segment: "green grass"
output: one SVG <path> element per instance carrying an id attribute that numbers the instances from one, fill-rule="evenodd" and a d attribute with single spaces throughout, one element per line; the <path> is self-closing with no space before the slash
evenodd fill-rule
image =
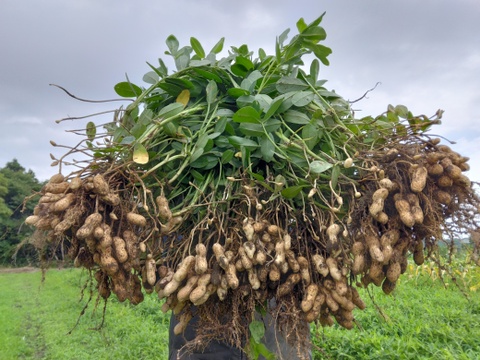
<path id="1" fill-rule="evenodd" d="M 75 269 L 49 271 L 42 285 L 40 272 L 8 274 L 0 274 L 0 359 L 113 359 L 167 359 L 168 339 L 168 316 L 161 313 L 155 294 L 146 297 L 144 302 L 136 306 L 110 299 L 108 304 L 105 325 L 100 331 L 92 330 L 101 323 L 102 305 L 93 314 L 94 300 L 89 305 L 76 328 L 69 334 L 74 327 L 87 300 L 80 300 L 80 290 L 88 275 Z M 387 318 L 382 317 L 374 304 L 370 301 L 366 292 L 361 293 L 368 306 L 364 311 L 354 311 L 360 327 L 349 331 L 336 326 L 324 329 L 312 329 L 315 344 L 323 350 L 314 350 L 314 359 L 480 359 L 480 297 L 478 292 L 470 292 L 470 301 L 452 286 L 445 290 L 440 281 L 432 281 L 428 274 L 411 274 L 403 277 L 393 296 L 385 296 L 376 288 L 370 289 L 376 304 Z"/>
<path id="2" fill-rule="evenodd" d="M 135 307 L 125 303 L 120 303 L 112 298 L 109 300 L 104 327 L 99 331 L 94 330 L 101 322 L 103 305 L 99 305 L 97 310 L 93 314 L 94 300 L 90 303 L 84 315 L 80 318 L 78 326 L 69 334 L 74 327 L 87 300 L 80 301 L 79 290 L 83 285 L 87 277 L 86 273 L 76 270 L 50 270 L 47 274 L 45 283 L 41 285 L 41 272 L 0 275 L 0 359 L 96 359 L 168 359 L 168 316 L 159 311 L 160 307 L 154 296 L 147 296 L 144 302 Z"/>
<path id="3" fill-rule="evenodd" d="M 369 288 L 373 301 L 365 290 L 360 291 L 362 298 L 366 300 L 367 308 L 363 311 L 355 310 L 355 316 L 360 326 L 350 331 L 336 327 L 314 330 L 316 345 L 324 349 L 324 353 L 319 352 L 315 354 L 315 359 L 450 359 L 480 359 L 480 293 L 470 292 L 468 300 L 451 282 L 446 290 L 440 281 L 433 281 L 426 275 L 419 274 L 415 276 L 404 276 L 392 296 L 386 296 L 377 288 Z"/>

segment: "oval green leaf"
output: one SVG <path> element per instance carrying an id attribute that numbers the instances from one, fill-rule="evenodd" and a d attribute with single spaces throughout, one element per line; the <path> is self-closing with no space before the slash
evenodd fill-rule
<path id="1" fill-rule="evenodd" d="M 299 185 L 295 186 L 291 186 L 286 188 L 281 191 L 281 194 L 284 198 L 288 199 L 292 199 L 299 195 L 302 190 L 305 186 Z"/>
<path id="2" fill-rule="evenodd" d="M 120 82 L 114 86 L 114 90 L 119 96 L 127 98 L 135 97 L 139 96 L 142 92 L 142 89 L 136 85 L 132 83 L 128 82 Z"/>
<path id="3" fill-rule="evenodd" d="M 258 147 L 258 143 L 253 140 L 238 136 L 229 136 L 228 139 L 229 143 L 234 146 L 239 147 L 244 147 L 254 149 Z"/>
<path id="4" fill-rule="evenodd" d="M 89 140 L 93 140 L 95 138 L 96 134 L 96 125 L 91 121 L 87 123 L 86 128 L 86 133 Z"/>
<path id="5" fill-rule="evenodd" d="M 214 80 L 210 80 L 207 86 L 206 87 L 206 99 L 208 104 L 212 104 L 215 100 L 217 96 L 218 92 L 218 88 L 216 83 Z"/>
<path id="6" fill-rule="evenodd" d="M 297 78 L 289 77 L 283 77 L 276 83 L 276 87 L 279 92 L 283 94 L 284 93 L 295 91 L 300 91 L 305 89 L 308 88 L 308 84 L 307 84 L 303 81 Z"/>
<path id="7" fill-rule="evenodd" d="M 321 160 L 314 160 L 316 161 L 312 161 L 309 165 L 310 172 L 314 173 L 315 174 L 319 174 L 324 172 L 329 169 L 333 167 L 333 165 L 325 161 Z"/>
<path id="8" fill-rule="evenodd" d="M 247 106 L 238 110 L 233 116 L 233 120 L 234 122 L 243 123 L 254 123 L 259 124 L 260 122 L 260 114 L 256 109 L 251 106 Z"/>
<path id="9" fill-rule="evenodd" d="M 190 43 L 194 51 L 201 59 L 205 58 L 205 52 L 201 44 L 196 38 L 192 37 L 190 39 Z"/>
<path id="10" fill-rule="evenodd" d="M 289 123 L 300 124 L 304 125 L 310 123 L 310 118 L 305 114 L 301 112 L 294 110 L 288 110 L 284 115 L 284 117 L 285 121 Z"/>

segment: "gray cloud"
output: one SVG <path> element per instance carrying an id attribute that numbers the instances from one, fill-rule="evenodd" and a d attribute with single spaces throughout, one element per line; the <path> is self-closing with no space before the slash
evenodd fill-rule
<path id="1" fill-rule="evenodd" d="M 295 23 L 302 16 L 309 22 L 326 10 L 323 23 L 328 35 L 325 44 L 332 47 L 331 66 L 321 68 L 321 77 L 330 80 L 327 84 L 348 99 L 356 99 L 380 81 L 380 86 L 355 106 L 365 115 L 374 115 L 384 111 L 389 103 L 406 105 L 415 113 L 433 114 L 439 107 L 445 110 L 443 125 L 433 131 L 458 142 L 453 148 L 471 157 L 471 177 L 480 182 L 480 150 L 478 146 L 480 113 L 477 105 L 480 99 L 480 37 L 480 7 L 475 0 L 435 0 L 391 2 L 376 0 L 353 1 L 343 0 L 325 2 L 306 0 L 279 0 L 231 2 L 211 0 L 163 2 L 114 0 L 94 1 L 27 0 L 5 2 L 0 13 L 0 45 L 3 53 L 0 59 L 0 167 L 15 157 L 26 167 L 32 169 L 42 180 L 56 172 L 50 166 L 50 153 L 60 157 L 62 150 L 50 147 L 49 140 L 73 144 L 78 140 L 64 130 L 81 127 L 87 120 L 55 124 L 55 119 L 107 110 L 119 104 L 90 104 L 78 102 L 48 84 L 55 83 L 65 87 L 79 97 L 95 99 L 115 98 L 113 86 L 124 79 L 126 72 L 132 81 L 141 84 L 143 74 L 150 70 L 145 62 L 155 63 L 158 57 L 165 58 L 165 37 L 174 33 L 185 46 L 193 35 L 209 50 L 221 37 L 226 37 L 226 46 L 248 44 L 255 51 L 261 47 L 271 53 L 274 48 L 275 37 L 289 26 L 295 34 Z"/>

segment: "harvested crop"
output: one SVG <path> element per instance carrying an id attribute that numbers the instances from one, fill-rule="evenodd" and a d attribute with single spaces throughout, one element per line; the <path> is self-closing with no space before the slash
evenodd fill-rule
<path id="1" fill-rule="evenodd" d="M 154 292 L 165 301 L 160 311 L 173 311 L 181 320 L 174 333 L 182 333 L 195 310 L 200 314 L 196 341 L 223 340 L 236 346 L 247 343 L 250 336 L 245 319 L 254 319 L 255 309 L 274 299 L 278 306 L 269 310 L 282 327 L 300 329 L 303 320 L 329 327 L 335 322 L 348 329 L 355 325 L 353 308 L 366 308 L 355 286 L 379 286 L 389 295 L 406 267 L 409 255 L 419 264 L 435 252 L 445 233 L 454 234 L 479 227 L 475 220 L 480 202 L 464 172 L 469 169 L 468 160 L 429 136 L 428 130 L 439 123 L 441 112 L 433 116 L 413 115 L 404 105 L 390 106 L 381 116 L 356 118 L 349 102 L 317 80 L 320 63 L 328 64 L 329 49 L 319 43 L 325 38 L 320 17 L 308 25 L 302 19 L 297 23 L 299 34 L 287 42 L 286 33 L 278 38 L 275 56 L 259 51 L 258 59 L 246 45 L 232 48 L 226 58 L 218 59 L 223 40 L 207 54 L 194 37 L 190 46 L 181 47 L 174 35 L 167 38 L 168 53 L 174 57 L 177 70 L 170 75 L 162 59 L 148 74 L 149 85 L 144 88 L 127 81 L 114 87 L 118 94 L 133 101 L 115 112 L 115 117 L 91 140 L 93 122 L 80 145 L 71 149 L 69 154 L 91 155 L 90 161 L 79 163 L 71 174 L 57 174 L 41 189 L 39 203 L 26 222 L 45 237 L 42 252 L 62 244 L 77 265 L 95 272 L 100 297 L 116 296 L 119 301 L 142 302 L 144 294 Z M 302 55 L 315 54 L 309 66 L 303 66 Z M 299 329 L 296 342 L 306 338 Z M 227 340 L 222 329 L 230 329 Z"/>

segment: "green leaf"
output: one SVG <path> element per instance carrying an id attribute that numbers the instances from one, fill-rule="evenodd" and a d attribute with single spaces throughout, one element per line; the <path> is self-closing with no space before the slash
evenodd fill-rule
<path id="1" fill-rule="evenodd" d="M 205 181 L 205 177 L 199 172 L 194 169 L 190 169 L 189 171 L 190 173 L 196 181 L 201 182 Z"/>
<path id="2" fill-rule="evenodd" d="M 295 186 L 291 186 L 286 188 L 281 191 L 281 195 L 285 198 L 288 199 L 292 199 L 294 198 L 301 193 L 302 189 L 306 186 L 304 185 L 297 185 Z"/>
<path id="3" fill-rule="evenodd" d="M 260 124 L 260 113 L 254 108 L 250 106 L 246 106 L 238 110 L 233 116 L 233 120 L 234 122 L 243 123 L 251 123 Z"/>
<path id="4" fill-rule="evenodd" d="M 273 159 L 275 152 L 275 145 L 265 136 L 260 139 L 260 149 L 262 156 L 263 160 L 267 162 L 271 162 Z"/>
<path id="5" fill-rule="evenodd" d="M 190 160 L 191 163 L 195 162 L 199 157 L 203 155 L 205 149 L 197 147 L 196 148 L 191 155 Z"/>
<path id="6" fill-rule="evenodd" d="M 189 66 L 192 67 L 199 67 L 212 65 L 212 64 L 211 60 L 206 59 L 200 60 L 196 60 L 193 56 L 189 63 Z"/>
<path id="7" fill-rule="evenodd" d="M 249 92 L 250 93 L 254 90 L 255 84 L 255 82 L 253 82 L 247 78 L 243 79 L 240 85 L 240 89 L 241 88 Z"/>
<path id="8" fill-rule="evenodd" d="M 192 37 L 190 39 L 191 48 L 192 47 L 194 51 L 201 59 L 205 58 L 205 52 L 201 44 L 196 38 Z"/>
<path id="9" fill-rule="evenodd" d="M 229 88 L 227 91 L 228 95 L 233 96 L 231 97 L 237 98 L 241 96 L 250 95 L 250 93 L 248 90 L 241 88 Z"/>
<path id="10" fill-rule="evenodd" d="M 139 121 L 130 129 L 130 133 L 137 139 L 139 139 L 145 132 L 147 128 L 148 127 Z"/>
<path id="11" fill-rule="evenodd" d="M 334 166 L 332 170 L 331 179 L 331 184 L 333 188 L 336 188 L 339 176 L 340 176 L 341 170 L 339 166 Z"/>
<path id="12" fill-rule="evenodd" d="M 305 89 L 309 87 L 305 82 L 297 78 L 291 77 L 282 77 L 276 84 L 276 90 L 283 94 L 294 91 L 300 91 Z"/>
<path id="13" fill-rule="evenodd" d="M 292 98 L 297 94 L 297 91 L 292 91 L 281 95 L 282 100 L 283 100 L 277 112 L 278 113 L 280 114 L 285 112 L 290 108 L 293 106 Z"/>
<path id="14" fill-rule="evenodd" d="M 242 66 L 247 70 L 249 70 L 253 69 L 254 66 L 251 60 L 245 57 L 241 56 L 237 56 L 234 63 Z"/>
<path id="15" fill-rule="evenodd" d="M 277 63 L 281 63 L 282 56 L 281 55 L 281 46 L 279 40 L 279 38 L 277 37 L 275 45 L 275 54 L 277 62 Z"/>
<path id="16" fill-rule="evenodd" d="M 261 136 L 265 135 L 265 132 L 263 127 L 261 124 L 244 122 L 245 123 L 241 123 L 238 129 L 243 135 L 248 136 Z"/>
<path id="17" fill-rule="evenodd" d="M 217 115 L 220 119 L 216 122 L 215 126 L 214 131 L 219 133 L 223 133 L 225 129 L 228 118 L 226 117 L 220 117 L 217 112 Z"/>
<path id="18" fill-rule="evenodd" d="M 267 133 L 273 133 L 281 127 L 282 123 L 279 119 L 271 118 L 264 122 L 263 121 L 263 125 Z"/>
<path id="19" fill-rule="evenodd" d="M 148 71 L 143 77 L 143 81 L 150 84 L 155 84 L 158 82 L 159 78 L 159 76 L 157 72 L 153 71 Z"/>
<path id="20" fill-rule="evenodd" d="M 91 121 L 87 123 L 86 128 L 86 134 L 88 138 L 88 139 L 92 141 L 95 138 L 96 134 L 96 125 Z"/>
<path id="21" fill-rule="evenodd" d="M 195 68 L 191 69 L 203 77 L 208 80 L 213 80 L 217 82 L 218 83 L 222 83 L 222 79 L 216 74 L 213 71 L 213 69 Z"/>
<path id="22" fill-rule="evenodd" d="M 123 138 L 120 144 L 124 145 L 128 145 L 133 143 L 137 139 L 133 136 L 127 136 Z"/>
<path id="23" fill-rule="evenodd" d="M 329 65 L 329 60 L 328 62 L 327 56 L 331 54 L 332 52 L 333 51 L 329 48 L 325 46 L 317 44 L 312 47 L 311 48 L 311 49 L 317 57 L 323 64 L 327 66 Z"/>
<path id="24" fill-rule="evenodd" d="M 312 150 L 319 141 L 319 139 L 322 135 L 322 130 L 320 129 L 316 126 L 312 124 L 308 124 L 302 128 L 301 136 L 304 141 L 309 149 Z"/>
<path id="25" fill-rule="evenodd" d="M 398 116 L 405 119 L 408 118 L 408 114 L 409 112 L 407 107 L 403 105 L 397 105 L 396 107 L 395 105 L 394 111 Z"/>
<path id="26" fill-rule="evenodd" d="M 119 96 L 127 98 L 135 97 L 139 96 L 142 92 L 142 89 L 136 85 L 132 83 L 128 82 L 120 82 L 114 86 L 114 90 Z"/>
<path id="27" fill-rule="evenodd" d="M 267 55 L 264 49 L 260 48 L 259 47 L 258 54 L 258 55 L 260 59 L 261 60 L 263 61 L 267 56 Z"/>
<path id="28" fill-rule="evenodd" d="M 229 136 L 228 139 L 229 143 L 234 146 L 238 148 L 243 147 L 253 149 L 257 148 L 259 146 L 258 143 L 253 140 L 238 136 Z"/>
<path id="29" fill-rule="evenodd" d="M 326 13 L 325 11 L 324 13 L 321 14 L 323 15 L 321 15 L 311 23 L 308 25 L 309 27 L 318 26 L 321 22 L 323 18 Z"/>
<path id="30" fill-rule="evenodd" d="M 303 107 L 309 104 L 314 100 L 315 96 L 314 92 L 308 91 L 300 91 L 292 97 L 292 104 L 297 107 Z"/>
<path id="31" fill-rule="evenodd" d="M 286 49 L 284 56 L 285 62 L 294 64 L 299 62 L 301 58 L 301 53 L 302 45 L 300 42 L 296 42 L 296 43 L 289 45 Z"/>
<path id="32" fill-rule="evenodd" d="M 312 84 L 316 84 L 318 78 L 319 70 L 319 63 L 318 59 L 314 59 L 311 64 L 310 69 L 310 77 L 312 81 Z"/>
<path id="33" fill-rule="evenodd" d="M 199 169 L 207 170 L 211 169 L 217 165 L 218 163 L 218 157 L 211 155 L 203 155 L 195 161 L 190 164 L 191 167 Z"/>
<path id="34" fill-rule="evenodd" d="M 147 164 L 149 160 L 149 155 L 145 147 L 140 143 L 136 143 L 134 146 L 133 159 L 134 162 L 140 164 Z"/>
<path id="35" fill-rule="evenodd" d="M 288 110 L 284 115 L 284 120 L 287 122 L 297 124 L 305 125 L 310 123 L 310 118 L 305 114 L 301 112 L 294 110 Z"/>
<path id="36" fill-rule="evenodd" d="M 288 35 L 290 31 L 290 29 L 287 29 L 283 31 L 281 35 L 280 35 L 278 39 L 280 44 L 283 44 L 288 37 Z"/>
<path id="37" fill-rule="evenodd" d="M 307 24 L 305 22 L 303 18 L 301 18 L 297 21 L 296 25 L 299 33 L 301 33 L 307 28 Z"/>
<path id="38" fill-rule="evenodd" d="M 172 121 L 164 124 L 162 124 L 162 128 L 165 133 L 166 134 L 171 137 L 174 137 L 174 139 L 177 135 L 178 125 L 173 121 Z"/>
<path id="39" fill-rule="evenodd" d="M 258 173 L 255 173 L 249 170 L 248 173 L 256 180 L 260 182 L 264 182 L 265 181 L 265 177 Z M 262 307 L 260 306 L 256 306 L 256 311 L 260 313 L 262 316 L 266 315 L 266 310 Z"/>
<path id="40" fill-rule="evenodd" d="M 245 95 L 238 97 L 236 101 L 238 108 L 242 108 L 244 107 L 253 105 L 256 100 L 254 96 L 250 95 Z"/>
<path id="41" fill-rule="evenodd" d="M 233 150 L 229 149 L 225 151 L 224 151 L 221 158 L 221 163 L 224 164 L 228 163 L 233 157 L 235 153 Z"/>
<path id="42" fill-rule="evenodd" d="M 178 86 L 180 88 L 183 90 L 184 89 L 190 89 L 194 87 L 193 83 L 190 81 L 186 79 L 178 78 L 173 78 L 167 77 L 169 78 L 165 78 L 165 83 Z"/>
<path id="43" fill-rule="evenodd" d="M 305 40 L 316 44 L 318 42 L 326 39 L 326 33 L 324 29 L 323 28 L 319 26 L 314 26 L 316 27 L 308 27 L 305 31 L 301 33 L 300 37 Z"/>
<path id="44" fill-rule="evenodd" d="M 261 343 L 261 341 L 265 334 L 265 326 L 263 322 L 257 320 L 253 320 L 249 325 L 250 334 L 257 343 Z"/>
<path id="45" fill-rule="evenodd" d="M 253 69 L 254 66 L 251 60 L 245 57 L 241 56 L 237 56 L 235 60 L 235 62 L 231 67 L 231 71 L 236 75 L 241 77 L 245 77 L 250 70 Z"/>
<path id="46" fill-rule="evenodd" d="M 210 80 L 207 86 L 206 87 L 206 99 L 208 104 L 212 104 L 215 100 L 217 96 L 218 92 L 218 90 L 216 82 L 214 80 Z"/>
<path id="47" fill-rule="evenodd" d="M 251 156 L 250 158 L 251 151 L 249 147 L 242 146 L 240 149 L 241 153 L 241 159 L 242 165 L 244 168 L 248 168 L 251 164 Z"/>
<path id="48" fill-rule="evenodd" d="M 274 360 L 277 358 L 275 354 L 268 349 L 265 344 L 261 343 L 255 345 L 257 351 L 259 355 L 262 355 L 265 359 L 266 360 Z"/>
<path id="49" fill-rule="evenodd" d="M 252 83 L 256 83 L 255 82 L 263 77 L 263 75 L 260 71 L 256 70 L 254 70 L 248 75 L 247 79 L 251 81 Z"/>
<path id="50" fill-rule="evenodd" d="M 163 67 L 159 66 L 161 67 L 155 68 L 154 66 L 147 62 L 147 64 L 153 71 L 153 72 L 157 74 L 160 79 L 160 77 L 162 78 L 168 75 L 168 71 L 165 65 L 161 59 L 159 59 L 163 65 Z"/>
<path id="51" fill-rule="evenodd" d="M 182 111 L 184 107 L 182 103 L 175 102 L 163 107 L 159 112 L 158 111 L 157 118 L 164 119 L 162 120 L 167 119 L 177 115 Z"/>
<path id="52" fill-rule="evenodd" d="M 333 165 L 328 162 L 321 160 L 314 160 L 316 161 L 312 161 L 309 165 L 309 171 L 315 174 L 319 174 L 324 172 L 333 167 Z"/>
<path id="53" fill-rule="evenodd" d="M 274 99 L 267 111 L 263 119 L 264 121 L 267 120 L 276 113 L 276 112 L 282 104 L 284 100 L 284 99 L 282 96 L 275 99 Z"/>
<path id="54" fill-rule="evenodd" d="M 216 54 L 220 53 L 223 49 L 224 42 L 225 38 L 223 36 L 213 47 L 210 52 Z"/>
<path id="55" fill-rule="evenodd" d="M 249 51 L 248 46 L 247 44 L 243 44 L 237 49 L 234 48 L 236 47 L 232 47 L 232 49 L 235 49 L 238 54 L 245 57 L 248 56 L 249 56 Z"/>
<path id="56" fill-rule="evenodd" d="M 147 125 L 151 123 L 154 115 L 153 111 L 149 109 L 145 109 L 140 115 L 138 120 L 138 124 L 139 123 L 143 125 Z"/>
<path id="57" fill-rule="evenodd" d="M 176 55 L 179 47 L 179 43 L 177 39 L 174 35 L 171 35 L 167 37 L 166 42 L 167 46 L 169 49 L 170 50 L 170 54 L 174 56 Z"/>

